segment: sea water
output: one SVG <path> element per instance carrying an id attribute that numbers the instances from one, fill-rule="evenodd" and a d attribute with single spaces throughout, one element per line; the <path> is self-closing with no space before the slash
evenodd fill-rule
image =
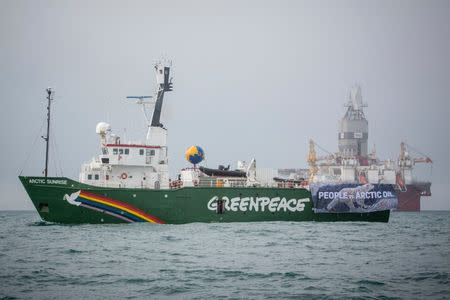
<path id="1" fill-rule="evenodd" d="M 450 212 L 426 212 L 414 213 L 394 212 L 389 223 L 354 223 L 279 222 L 207 224 L 197 223 L 182 225 L 156 225 L 140 223 L 117 225 L 81 225 L 71 226 L 43 223 L 35 212 L 0 212 L 0 298 L 73 299 L 143 298 L 170 299 L 174 298 L 225 299 L 280 299 L 285 298 L 330 299 L 366 298 L 381 299 L 448 299 L 450 295 Z"/>

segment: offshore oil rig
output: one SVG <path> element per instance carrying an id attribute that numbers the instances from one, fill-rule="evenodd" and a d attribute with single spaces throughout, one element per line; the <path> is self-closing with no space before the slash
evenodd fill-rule
<path id="1" fill-rule="evenodd" d="M 361 87 L 355 86 L 350 93 L 349 101 L 344 105 L 348 108 L 340 123 L 338 138 L 338 153 L 331 153 L 322 148 L 311 139 L 309 143 L 309 152 L 307 160 L 309 167 L 309 183 L 338 182 L 378 183 L 395 184 L 398 197 L 398 211 L 420 211 L 420 200 L 422 196 L 431 196 L 431 182 L 417 180 L 414 171 L 415 164 L 420 163 L 432 164 L 432 160 L 427 156 L 415 151 L 423 157 L 413 157 L 409 151 L 415 149 L 404 142 L 400 142 L 400 153 L 397 160 L 380 160 L 376 155 L 375 147 L 368 153 L 368 123 L 363 110 L 368 105 L 362 102 Z M 327 153 L 319 157 L 316 152 L 316 146 Z"/>

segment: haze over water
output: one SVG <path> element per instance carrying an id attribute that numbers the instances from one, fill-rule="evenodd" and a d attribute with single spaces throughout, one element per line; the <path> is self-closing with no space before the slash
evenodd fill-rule
<path id="1" fill-rule="evenodd" d="M 4 197 L 0 202 L 0 210 L 33 209 L 17 176 L 24 165 L 24 175 L 41 175 L 44 167 L 45 144 L 40 137 L 45 134 L 45 96 L 45 89 L 50 86 L 56 91 L 52 110 L 50 162 L 50 174 L 77 179 L 81 164 L 100 154 L 100 143 L 94 127 L 100 120 L 110 123 L 115 134 L 121 135 L 122 142 L 143 140 L 146 133 L 144 118 L 137 106 L 125 98 L 130 95 L 152 95 L 155 86 L 153 63 L 163 57 L 173 60 L 174 91 L 165 96 L 161 121 L 168 130 L 170 174 L 174 179 L 180 170 L 188 165 L 183 153 L 191 145 L 202 145 L 207 157 L 206 166 L 235 165 L 236 161 L 256 159 L 258 167 L 285 168 L 307 167 L 308 141 L 310 137 L 331 154 L 337 150 L 338 121 L 344 115 L 350 89 L 356 83 L 361 84 L 363 101 L 369 104 L 365 112 L 369 125 L 369 152 L 375 146 L 379 159 L 397 159 L 402 140 L 435 161 L 432 170 L 426 165 L 419 179 L 432 180 L 433 198 L 423 202 L 423 209 L 450 209 L 448 198 L 450 171 L 448 125 L 450 90 L 450 1 L 389 0 L 297 1 L 286 0 L 270 1 L 197 0 L 187 1 L 42 0 L 38 1 L 2 0 L 0 12 L 0 129 L 0 166 L 0 189 Z"/>
<path id="2" fill-rule="evenodd" d="M 287 222 L 165 225 L 136 224 L 122 225 L 87 225 L 67 226 L 42 223 L 35 212 L 0 212 L 0 298 L 72 299 L 127 298 L 202 298 L 207 299 L 216 298 L 275 299 L 286 298 L 331 299 L 366 298 L 399 299 L 446 299 L 450 292 L 450 212 L 392 213 L 390 223 L 317 223 L 313 222 L 293 223 Z"/>

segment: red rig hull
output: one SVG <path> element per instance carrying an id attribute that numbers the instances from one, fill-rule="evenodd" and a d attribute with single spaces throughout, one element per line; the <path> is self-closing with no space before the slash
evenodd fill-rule
<path id="1" fill-rule="evenodd" d="M 421 196 L 431 196 L 431 183 L 427 182 L 423 182 L 425 183 L 408 184 L 403 191 L 398 191 L 398 206 L 397 211 L 421 211 L 421 201 L 420 203 Z"/>

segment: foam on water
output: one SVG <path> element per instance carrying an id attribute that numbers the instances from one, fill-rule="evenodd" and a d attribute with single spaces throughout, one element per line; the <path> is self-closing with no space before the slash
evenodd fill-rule
<path id="1" fill-rule="evenodd" d="M 292 223 L 288 222 L 166 225 L 142 224 L 65 226 L 43 223 L 35 212 L 0 212 L 0 298 L 64 298 L 68 299 L 91 298 L 272 298 L 345 299 L 349 298 L 438 299 L 449 297 L 450 289 L 450 212 L 393 213 L 389 223 Z"/>

